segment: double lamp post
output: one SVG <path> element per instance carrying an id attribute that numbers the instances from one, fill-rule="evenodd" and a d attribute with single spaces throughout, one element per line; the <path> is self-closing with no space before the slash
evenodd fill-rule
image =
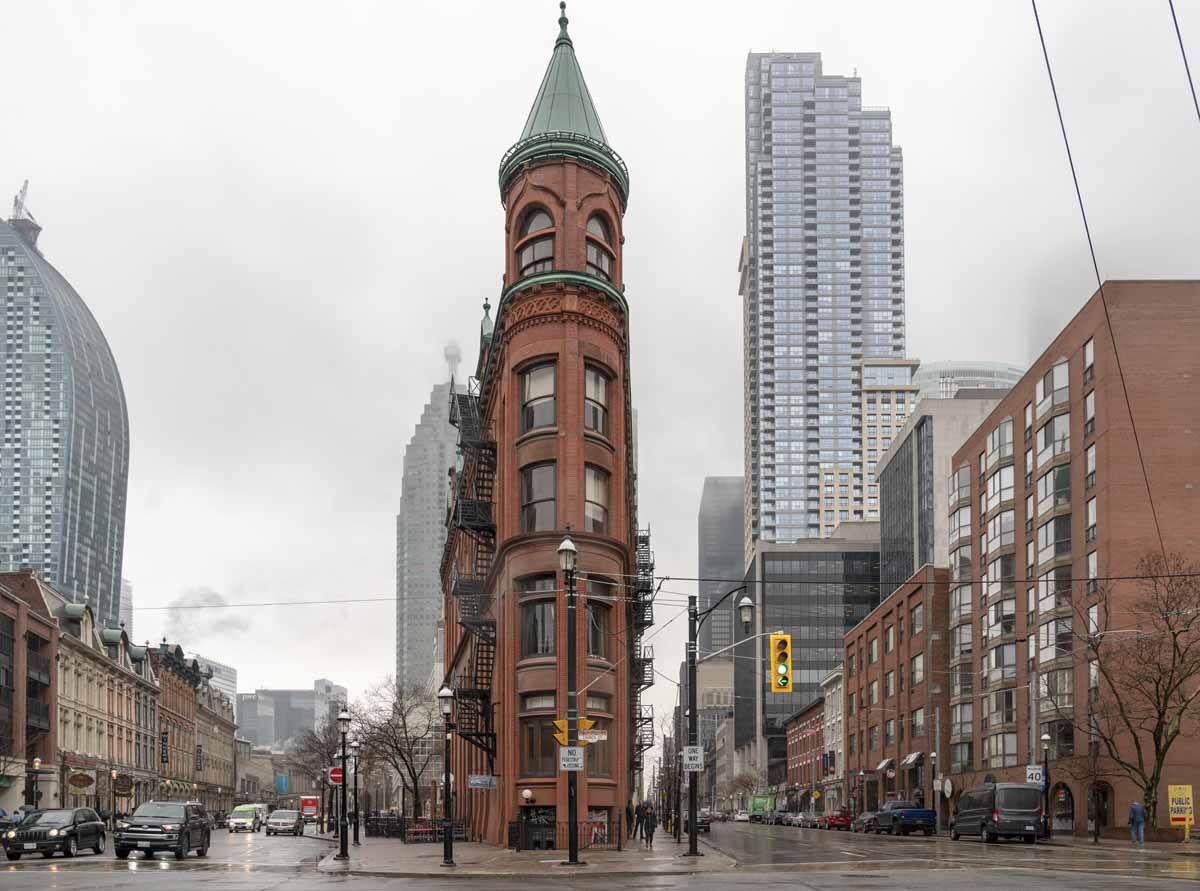
<path id="1" fill-rule="evenodd" d="M 344 707 L 337 717 L 341 738 L 340 756 L 342 773 L 341 780 L 341 793 L 339 805 L 338 823 L 339 833 L 339 853 L 335 855 L 335 860 L 349 860 L 348 843 L 348 824 L 347 779 L 348 765 L 347 736 L 352 718 Z"/>

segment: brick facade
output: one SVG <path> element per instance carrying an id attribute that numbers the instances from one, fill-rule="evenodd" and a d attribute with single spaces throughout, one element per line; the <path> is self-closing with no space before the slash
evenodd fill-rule
<path id="1" fill-rule="evenodd" d="M 926 565 L 881 602 L 879 606 L 845 636 L 845 677 L 846 773 L 851 801 L 856 811 L 873 810 L 892 798 L 919 799 L 932 805 L 934 799 L 935 729 L 940 709 L 943 753 L 946 749 L 947 684 L 943 667 L 946 661 L 947 570 Z"/>
<path id="2" fill-rule="evenodd" d="M 788 811 L 822 810 L 820 785 L 827 772 L 827 761 L 824 745 L 824 700 L 818 699 L 786 721 L 787 761 L 786 777 L 788 788 L 787 799 Z"/>
<path id="3" fill-rule="evenodd" d="M 1102 694 L 1089 683 L 1084 625 L 1105 578 L 1133 575 L 1142 556 L 1159 552 L 1159 541 L 1130 421 L 1131 404 L 1165 549 L 1194 560 L 1200 492 L 1195 482 L 1198 450 L 1193 432 L 1200 420 L 1195 384 L 1200 324 L 1200 281 L 1113 281 L 1105 284 L 1112 334 L 1099 293 L 1092 296 L 952 459 L 950 492 L 951 610 L 951 703 L 955 712 L 950 770 L 956 790 L 985 781 L 1025 781 L 1025 764 L 1043 761 L 1039 737 L 1054 731 L 1050 762 L 1053 822 L 1056 831 L 1082 834 L 1088 829 L 1090 774 L 1086 761 L 1089 704 Z M 1107 828 L 1123 825 L 1130 800 L 1142 792 L 1099 757 L 1101 824 Z M 1167 783 L 1200 784 L 1190 727 L 1173 748 L 1158 795 L 1165 803 Z M 1122 613 L 1139 591 L 1137 581 L 1111 582 L 1116 628 L 1123 623 Z M 1124 388 L 1117 367 L 1114 336 L 1124 372 Z M 1166 825 L 1166 807 L 1159 804 L 1159 826 Z"/>

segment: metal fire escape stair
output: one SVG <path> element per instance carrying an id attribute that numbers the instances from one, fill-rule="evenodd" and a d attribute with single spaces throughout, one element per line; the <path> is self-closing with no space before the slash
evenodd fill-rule
<path id="1" fill-rule="evenodd" d="M 495 443 L 488 435 L 481 418 L 479 384 L 472 378 L 465 394 L 451 390 L 450 422 L 459 429 L 459 447 L 464 460 L 450 522 L 454 531 L 467 537 L 471 549 L 469 574 L 457 573 L 450 590 L 458 607 L 459 624 L 472 639 L 470 670 L 453 675 L 457 705 L 456 726 L 458 735 L 487 754 L 490 768 L 494 766 L 496 739 L 492 711 L 492 692 L 496 654 L 496 624 L 491 610 L 492 598 L 486 587 L 496 548 L 496 529 L 494 517 L 494 490 L 497 458 Z"/>
<path id="2" fill-rule="evenodd" d="M 650 531 L 640 529 L 635 532 L 635 579 L 633 595 L 630 604 L 630 617 L 631 633 L 629 637 L 631 725 L 632 731 L 632 765 L 634 770 L 641 770 L 644 765 L 643 753 L 654 745 L 653 706 L 641 702 L 642 691 L 653 684 L 653 648 L 642 645 L 642 635 L 653 623 L 654 569 L 654 556 L 650 546 Z"/>

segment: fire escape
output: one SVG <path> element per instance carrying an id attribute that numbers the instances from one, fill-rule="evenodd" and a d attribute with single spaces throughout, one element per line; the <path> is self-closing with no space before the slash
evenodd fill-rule
<path id="1" fill-rule="evenodd" d="M 643 766 L 643 753 L 654 745 L 654 726 L 653 705 L 641 701 L 642 691 L 651 686 L 654 678 L 653 659 L 653 648 L 642 644 L 642 635 L 653 623 L 654 569 L 654 556 L 650 546 L 649 529 L 636 531 L 635 582 L 631 607 L 631 632 L 630 637 L 631 669 L 630 674 L 633 735 L 633 768 L 640 771 Z"/>
<path id="2" fill-rule="evenodd" d="M 471 654 L 463 668 L 455 671 L 453 684 L 457 702 L 457 735 L 486 753 L 490 768 L 494 769 L 496 738 L 492 710 L 492 690 L 496 653 L 496 623 L 491 611 L 492 599 L 485 589 L 496 548 L 496 528 L 494 514 L 494 489 L 497 459 L 495 442 L 487 434 L 482 423 L 478 380 L 470 379 L 466 393 L 451 391 L 450 423 L 458 428 L 462 467 L 450 520 L 451 534 L 462 536 L 464 559 L 456 560 L 451 591 L 458 609 L 459 624 L 471 638 Z"/>

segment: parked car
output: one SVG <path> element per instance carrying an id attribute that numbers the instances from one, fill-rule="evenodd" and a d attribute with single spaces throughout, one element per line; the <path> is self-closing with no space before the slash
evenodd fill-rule
<path id="1" fill-rule="evenodd" d="M 227 828 L 230 833 L 243 831 L 256 832 L 260 831 L 263 822 L 261 812 L 257 805 L 239 805 L 233 809 L 227 822 Z"/>
<path id="2" fill-rule="evenodd" d="M 106 839 L 105 826 L 95 811 L 89 808 L 67 808 L 36 811 L 25 816 L 23 820 L 3 833 L 3 845 L 7 859 L 11 861 L 18 860 L 25 853 L 39 853 L 47 859 L 59 851 L 66 857 L 74 857 L 80 850 L 89 849 L 98 854 L 104 853 Z"/>
<path id="3" fill-rule="evenodd" d="M 697 817 L 697 832 L 711 833 L 711 816 L 703 812 L 698 812 Z M 686 812 L 683 817 L 683 832 L 689 832 L 689 819 Z"/>
<path id="4" fill-rule="evenodd" d="M 748 812 L 744 811 L 737 811 L 733 817 L 733 822 L 750 822 L 750 818 Z"/>
<path id="5" fill-rule="evenodd" d="M 779 825 L 783 823 L 786 812 L 773 810 L 769 810 L 762 815 L 762 823 L 769 825 Z"/>
<path id="6" fill-rule="evenodd" d="M 893 800 L 885 803 L 876 816 L 876 833 L 885 832 L 890 835 L 900 835 L 905 836 L 914 831 L 920 831 L 928 836 L 933 834 L 936 824 L 936 813 L 932 810 L 920 807 L 915 802 L 902 800 Z"/>
<path id="7" fill-rule="evenodd" d="M 784 814 L 782 821 L 784 825 L 793 826 L 800 826 L 799 822 L 800 814 L 797 812 L 788 812 Z"/>
<path id="8" fill-rule="evenodd" d="M 114 853 L 118 859 L 126 859 L 131 851 L 140 850 L 149 855 L 159 851 L 171 851 L 179 861 L 184 859 L 189 851 L 196 850 L 199 857 L 206 857 L 210 844 L 210 828 L 202 808 L 184 802 L 160 801 L 148 801 L 140 805 L 127 819 L 117 821 L 114 839 Z"/>
<path id="9" fill-rule="evenodd" d="M 1041 789 L 1037 784 L 998 783 L 985 785 L 962 792 L 950 822 L 952 840 L 958 841 L 962 835 L 979 835 L 985 843 L 991 843 L 1003 838 L 1021 838 L 1025 843 L 1034 844 L 1039 833 L 1043 814 Z"/>
<path id="10" fill-rule="evenodd" d="M 816 812 L 811 810 L 803 812 L 799 815 L 799 820 L 798 825 L 802 828 L 817 828 L 818 822 L 820 815 Z"/>
<path id="11" fill-rule="evenodd" d="M 285 834 L 297 836 L 303 835 L 304 829 L 304 821 L 299 811 L 294 810 L 276 809 L 268 818 L 265 823 L 267 836 Z"/>
<path id="12" fill-rule="evenodd" d="M 864 833 L 877 831 L 877 812 L 873 811 L 864 811 L 857 816 L 852 822 L 851 827 L 851 832 L 862 832 Z"/>
<path id="13" fill-rule="evenodd" d="M 852 819 L 848 810 L 838 809 L 821 815 L 818 820 L 818 828 L 823 829 L 849 830 L 851 827 Z"/>

